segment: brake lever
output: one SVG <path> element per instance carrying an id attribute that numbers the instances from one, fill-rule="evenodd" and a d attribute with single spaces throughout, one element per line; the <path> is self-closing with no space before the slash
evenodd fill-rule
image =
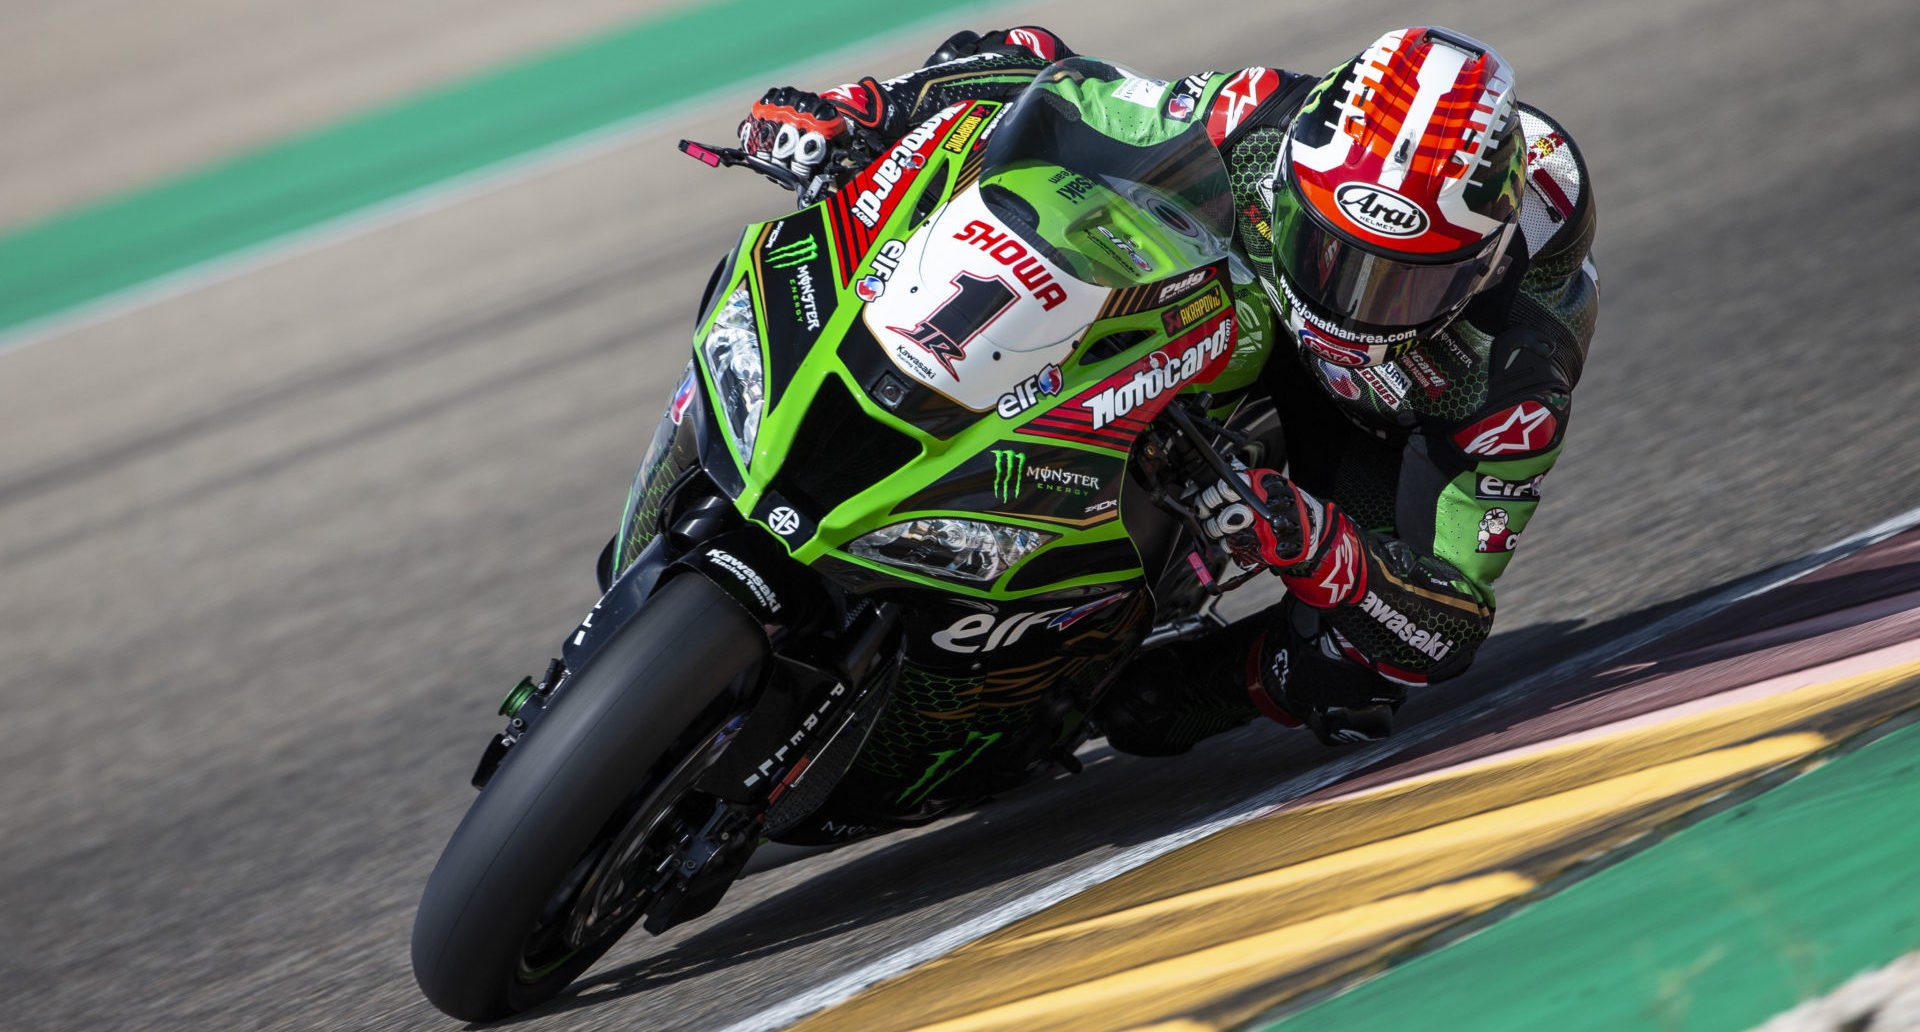
<path id="1" fill-rule="evenodd" d="M 1177 398 L 1165 411 L 1179 431 L 1188 438 L 1202 458 L 1236 493 L 1254 514 L 1270 525 L 1275 521 L 1272 512 L 1251 487 L 1204 436 L 1185 407 L 1184 399 Z"/>
<path id="2" fill-rule="evenodd" d="M 712 167 L 744 167 L 756 172 L 780 185 L 793 191 L 802 207 L 815 203 L 827 184 L 825 177 L 802 177 L 783 165 L 757 156 L 738 148 L 712 147 L 682 138 L 678 145 L 681 151 Z"/>

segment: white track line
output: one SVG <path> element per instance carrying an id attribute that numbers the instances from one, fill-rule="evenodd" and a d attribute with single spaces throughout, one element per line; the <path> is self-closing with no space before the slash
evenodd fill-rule
<path id="1" fill-rule="evenodd" d="M 410 219 L 425 215 L 608 154 L 673 124 L 715 114 L 743 110 L 767 83 L 814 81 L 840 63 L 863 54 L 905 44 L 954 21 L 960 13 L 974 19 L 990 17 L 1014 4 L 1003 1 L 943 12 L 829 52 L 715 88 L 682 101 L 590 130 L 273 238 L 108 293 L 0 331 L 0 353 L 18 350 Z"/>
<path id="2" fill-rule="evenodd" d="M 1863 548 L 1920 524 L 1920 508 L 1913 509 L 1796 561 L 1681 610 L 1640 631 L 1603 644 L 1515 682 L 1386 741 L 1360 748 L 1223 810 L 1197 824 L 1135 846 L 1029 893 L 724 1028 L 721 1032 L 775 1032 L 815 1012 L 838 1003 L 879 982 L 902 973 L 1197 840 L 1268 813 L 1304 795 L 1441 734 L 1469 724 L 1493 708 L 1549 684 L 1608 661 L 1719 612 L 1741 600 L 1790 583 Z"/>

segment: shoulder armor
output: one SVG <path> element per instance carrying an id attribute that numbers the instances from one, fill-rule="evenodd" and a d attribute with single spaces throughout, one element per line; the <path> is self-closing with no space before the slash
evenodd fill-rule
<path id="1" fill-rule="evenodd" d="M 1207 108 L 1207 130 L 1213 143 L 1225 151 L 1247 130 L 1272 121 L 1283 127 L 1306 90 L 1315 80 L 1310 77 L 1266 67 L 1244 69 L 1226 76 Z"/>
<path id="2" fill-rule="evenodd" d="M 1559 124 L 1540 111 L 1524 103 L 1519 105 L 1522 128 L 1528 145 L 1525 161 L 1525 184 L 1519 222 L 1530 255 L 1538 262 L 1552 263 L 1553 259 L 1570 256 L 1576 261 L 1583 260 L 1593 238 L 1595 215 L 1587 167 L 1578 147 Z"/>

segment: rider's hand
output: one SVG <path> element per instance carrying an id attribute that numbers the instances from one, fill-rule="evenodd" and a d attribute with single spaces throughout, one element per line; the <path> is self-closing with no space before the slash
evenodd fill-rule
<path id="1" fill-rule="evenodd" d="M 1223 479 L 1202 489 L 1196 500 L 1196 509 L 1207 536 L 1222 543 L 1241 566 L 1251 568 L 1263 565 L 1279 569 L 1297 562 L 1307 547 L 1312 524 L 1301 494 L 1288 479 L 1276 471 L 1264 468 L 1241 471 L 1240 477 L 1267 506 L 1273 518 L 1270 522 L 1259 518 L 1233 486 Z"/>
<path id="2" fill-rule="evenodd" d="M 1352 522 L 1333 505 L 1324 504 L 1298 489 L 1288 478 L 1271 469 L 1242 470 L 1240 476 L 1269 510 L 1271 520 L 1261 520 L 1224 479 L 1202 489 L 1195 503 L 1205 534 L 1223 544 L 1239 566 L 1250 569 L 1265 565 L 1281 575 L 1291 594 L 1305 603 L 1322 608 L 1358 600 L 1364 592 L 1366 580 L 1365 549 Z"/>
<path id="3" fill-rule="evenodd" d="M 767 91 L 738 129 L 743 149 L 752 155 L 786 167 L 801 177 L 810 178 L 822 168 L 836 147 L 848 141 L 850 126 L 837 107 L 818 95 L 789 87 L 777 87 Z"/>

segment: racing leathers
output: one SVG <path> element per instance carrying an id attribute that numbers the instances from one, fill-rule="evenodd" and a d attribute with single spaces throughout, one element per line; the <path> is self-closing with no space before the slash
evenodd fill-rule
<path id="1" fill-rule="evenodd" d="M 1280 572 L 1289 590 L 1285 603 L 1211 637 L 1136 657 L 1095 715 L 1113 745 L 1130 753 L 1169 754 L 1262 713 L 1286 724 L 1307 723 L 1324 742 L 1365 740 L 1385 733 L 1406 689 L 1459 674 L 1490 631 L 1495 608 L 1494 589 L 1539 501 L 1542 480 L 1559 455 L 1597 312 L 1597 274 L 1589 257 L 1596 217 L 1584 163 L 1570 136 L 1546 114 L 1522 104 L 1519 109 L 1527 150 L 1519 234 L 1509 267 L 1452 321 L 1401 357 L 1363 368 L 1318 351 L 1316 334 L 1288 331 L 1289 289 L 1273 270 L 1273 188 L 1283 135 L 1318 76 L 1258 67 L 1190 76 L 1161 87 L 1159 104 L 1169 117 L 1200 122 L 1226 160 L 1237 214 L 1231 266 L 1241 346 L 1264 349 L 1269 356 L 1260 382 L 1274 396 L 1283 424 L 1290 479 L 1313 535 L 1311 553 Z M 923 68 L 886 81 L 869 77 L 822 93 L 851 126 L 849 138 L 876 154 L 923 120 L 961 99 L 1009 100 L 1049 64 L 1073 53 L 1049 31 L 1027 27 L 951 37 Z"/>

